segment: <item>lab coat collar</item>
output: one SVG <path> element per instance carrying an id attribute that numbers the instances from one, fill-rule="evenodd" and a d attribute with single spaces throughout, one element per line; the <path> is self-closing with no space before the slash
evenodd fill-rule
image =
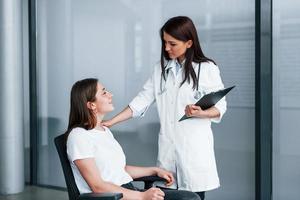
<path id="1" fill-rule="evenodd" d="M 185 58 L 181 64 L 180 64 L 177 59 L 173 59 L 171 60 L 166 60 L 164 61 L 169 63 L 167 65 L 165 69 L 166 70 L 167 70 L 171 68 L 176 68 L 176 65 L 179 64 L 182 66 L 183 66 L 185 62 Z"/>

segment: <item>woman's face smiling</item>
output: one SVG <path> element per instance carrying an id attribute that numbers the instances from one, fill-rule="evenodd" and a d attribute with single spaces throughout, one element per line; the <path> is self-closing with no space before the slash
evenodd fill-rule
<path id="1" fill-rule="evenodd" d="M 165 32 L 163 32 L 163 39 L 165 43 L 165 50 L 168 54 L 171 59 L 177 59 L 181 62 L 184 60 L 185 56 L 186 50 L 192 46 L 192 42 L 193 41 L 189 40 L 186 42 L 179 40 L 176 39 L 167 33 Z"/>
<path id="2" fill-rule="evenodd" d="M 112 101 L 112 97 L 113 95 L 105 89 L 101 83 L 98 83 L 97 87 L 96 100 L 92 103 L 95 104 L 95 108 L 97 112 L 97 114 L 104 115 L 114 110 L 114 107 Z"/>

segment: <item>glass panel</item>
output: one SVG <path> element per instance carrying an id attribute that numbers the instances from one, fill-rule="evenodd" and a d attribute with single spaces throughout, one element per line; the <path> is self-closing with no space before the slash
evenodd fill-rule
<path id="1" fill-rule="evenodd" d="M 202 3 L 198 5 L 205 11 L 197 16 L 198 22 L 198 29 L 201 41 L 207 56 L 215 59 L 220 68 L 222 76 L 225 86 L 237 85 L 237 87 L 227 96 L 228 110 L 220 124 L 213 124 L 213 128 L 215 140 L 216 157 L 221 184 L 221 188 L 212 192 L 207 193 L 207 199 L 232 199 L 237 200 L 241 199 L 246 200 L 251 200 L 255 199 L 255 37 L 255 6 L 253 1 L 240 1 L 236 0 L 226 1 L 206 1 L 206 5 Z"/>
<path id="2" fill-rule="evenodd" d="M 284 1 L 274 0 L 273 15 L 273 95 L 273 169 L 273 192 L 274 200 L 279 200 L 283 199 L 296 200 L 300 199 L 300 192 L 299 188 L 300 184 L 300 144 L 299 146 L 300 136 L 299 132 L 300 126 L 299 120 L 300 110 L 300 59 L 299 55 L 300 47 L 300 15 L 299 10 L 300 6 L 300 2 L 291 0 Z"/>
<path id="3" fill-rule="evenodd" d="M 114 95 L 115 110 L 110 116 L 115 114 L 125 107 L 141 88 L 153 69 L 152 66 L 160 59 L 160 48 L 159 29 L 168 18 L 177 15 L 186 15 L 192 18 L 197 27 L 204 52 L 216 61 L 220 68 L 225 86 L 238 85 L 228 96 L 228 110 L 221 124 L 213 125 L 215 140 L 216 155 L 222 187 L 207 194 L 208 198 L 213 200 L 222 198 L 252 200 L 255 194 L 254 146 L 255 125 L 254 121 L 254 43 L 254 1 L 242 1 L 237 0 L 223 1 L 194 0 L 184 1 L 175 0 L 153 1 L 140 0 L 130 1 L 100 1 L 92 0 L 88 1 L 80 0 L 41 0 L 37 2 L 38 14 L 38 62 L 40 134 L 39 145 L 40 150 L 39 163 L 39 183 L 50 185 L 63 186 L 64 182 L 60 167 L 53 143 L 53 138 L 66 130 L 69 106 L 69 94 L 71 86 L 76 80 L 88 77 L 97 77 Z M 128 163 L 147 166 L 156 164 L 158 131 L 160 127 L 156 110 L 154 104 L 144 118 L 131 120 L 113 127 L 112 131 L 123 147 L 126 154 Z"/>
<path id="4" fill-rule="evenodd" d="M 73 62 L 72 53 L 73 49 L 72 24 L 71 18 L 72 14 L 71 10 L 72 8 L 71 0 L 64 1 L 56 0 L 50 1 L 42 0 L 37 2 L 37 54 L 38 104 L 39 116 L 38 123 L 39 127 L 38 162 L 38 183 L 46 185 L 64 186 L 65 183 L 58 157 L 53 141 L 55 136 L 64 133 L 67 125 L 69 105 L 69 94 L 71 85 L 73 81 Z"/>

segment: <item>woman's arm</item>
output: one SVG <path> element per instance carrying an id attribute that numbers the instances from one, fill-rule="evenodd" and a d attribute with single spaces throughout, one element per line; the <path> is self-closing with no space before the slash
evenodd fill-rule
<path id="1" fill-rule="evenodd" d="M 126 200 L 145 200 L 152 199 L 159 200 L 163 199 L 164 194 L 161 190 L 157 188 L 153 188 L 148 190 L 144 192 L 135 191 L 124 188 L 103 180 L 97 167 L 94 159 L 93 158 L 89 158 L 85 159 L 82 159 L 73 161 L 78 168 L 85 181 L 86 181 L 89 186 L 94 193 L 108 192 L 123 193 L 123 199 Z"/>
<path id="2" fill-rule="evenodd" d="M 157 175 L 158 176 L 165 179 L 166 181 L 166 185 L 168 186 L 173 184 L 174 180 L 173 174 L 170 172 L 160 168 L 156 167 L 142 167 L 126 165 L 125 170 L 129 173 L 132 178 L 137 178 L 145 176 Z"/>
<path id="3" fill-rule="evenodd" d="M 89 186 L 94 193 L 109 192 L 116 192 L 123 193 L 124 199 L 142 199 L 142 196 L 140 192 L 134 191 L 129 190 L 118 186 L 109 182 L 107 182 L 102 179 L 97 167 L 93 158 L 89 158 L 85 159 L 82 159 L 73 161 L 78 168 L 82 176 Z"/>
<path id="4" fill-rule="evenodd" d="M 102 125 L 108 127 L 114 126 L 113 125 L 126 120 L 132 118 L 133 114 L 133 113 L 130 107 L 128 105 L 125 109 L 111 119 L 106 121 L 104 121 L 103 120 Z"/>

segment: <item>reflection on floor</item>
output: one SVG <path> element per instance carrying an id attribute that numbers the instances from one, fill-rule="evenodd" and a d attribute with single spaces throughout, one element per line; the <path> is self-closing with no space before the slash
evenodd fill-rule
<path id="1" fill-rule="evenodd" d="M 24 191 L 21 193 L 16 194 L 12 195 L 4 195 L 6 196 L 0 195 L 0 200 L 54 200 L 52 199 L 59 200 L 68 200 L 68 195 L 66 191 L 56 190 L 42 187 L 32 186 L 26 186 Z"/>

